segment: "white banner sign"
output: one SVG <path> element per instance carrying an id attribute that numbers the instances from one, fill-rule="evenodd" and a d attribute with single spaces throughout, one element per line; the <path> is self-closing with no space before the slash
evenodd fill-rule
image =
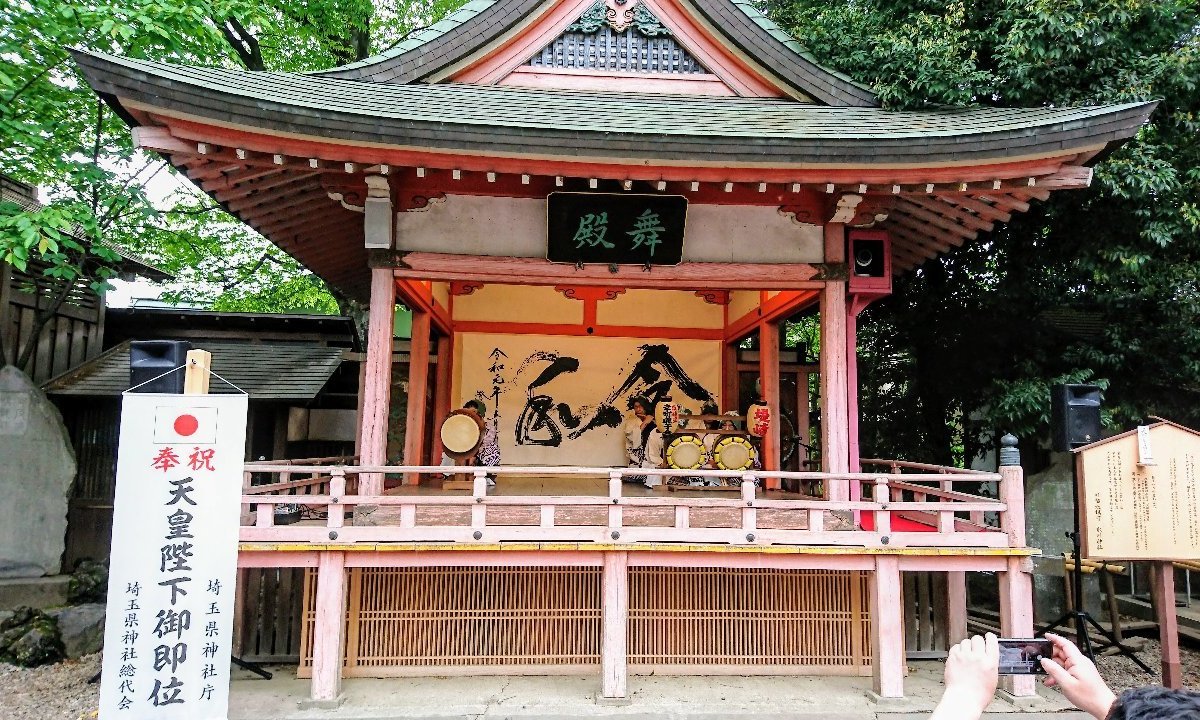
<path id="1" fill-rule="evenodd" d="M 175 395 L 130 393 L 123 396 L 100 702 L 101 720 L 225 720 L 227 714 L 238 533 L 248 398 L 243 395 Z"/>

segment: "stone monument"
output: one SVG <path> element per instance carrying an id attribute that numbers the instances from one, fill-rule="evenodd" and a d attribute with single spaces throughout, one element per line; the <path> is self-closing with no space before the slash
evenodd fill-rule
<path id="1" fill-rule="evenodd" d="M 0 579 L 37 577 L 59 573 L 64 547 L 69 493 L 76 469 L 72 448 L 60 414 L 57 409 L 28 377 L 14 366 L 0 367 Z"/>

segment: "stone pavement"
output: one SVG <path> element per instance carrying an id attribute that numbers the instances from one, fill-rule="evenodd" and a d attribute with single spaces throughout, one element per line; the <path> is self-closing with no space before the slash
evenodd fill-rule
<path id="1" fill-rule="evenodd" d="M 308 681 L 294 679 L 294 668 L 280 666 L 274 680 L 264 681 L 239 671 L 233 682 L 229 720 L 442 720 L 453 718 L 536 720 L 576 720 L 587 717 L 627 720 L 781 720 L 788 718 L 835 720 L 914 720 L 927 718 L 941 694 L 941 663 L 911 663 L 906 700 L 877 704 L 869 699 L 870 678 L 824 677 L 708 677 L 634 676 L 630 678 L 630 702 L 622 705 L 597 704 L 594 698 L 600 684 L 596 676 L 538 676 L 365 679 L 351 679 L 344 682 L 344 703 L 336 709 L 300 709 L 297 704 L 308 696 Z M 998 699 L 989 707 L 988 718 L 1014 720 L 1048 717 L 1064 720 L 1082 720 L 1088 716 L 1072 710 L 1056 691 L 1039 688 L 1042 696 L 1024 710 Z"/>

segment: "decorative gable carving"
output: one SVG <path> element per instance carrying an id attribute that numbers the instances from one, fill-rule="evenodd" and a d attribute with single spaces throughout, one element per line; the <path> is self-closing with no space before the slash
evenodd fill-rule
<path id="1" fill-rule="evenodd" d="M 708 70 L 672 37 L 671 31 L 640 0 L 598 0 L 558 37 L 527 62 L 528 66 L 669 74 L 709 74 Z"/>

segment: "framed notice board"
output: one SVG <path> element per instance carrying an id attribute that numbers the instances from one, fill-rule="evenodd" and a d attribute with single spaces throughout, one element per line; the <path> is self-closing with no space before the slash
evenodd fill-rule
<path id="1" fill-rule="evenodd" d="M 578 193 L 550 193 L 547 200 L 547 258 L 553 262 L 577 264 L 582 263 L 656 265 L 678 265 L 682 260 L 687 204 L 686 197 L 673 195 Z"/>
<path id="2" fill-rule="evenodd" d="M 1085 558 L 1100 560 L 1193 560 L 1200 556 L 1200 434 L 1185 427 L 1163 421 L 1080 448 L 1076 452 L 1083 537 L 1082 553 Z"/>

